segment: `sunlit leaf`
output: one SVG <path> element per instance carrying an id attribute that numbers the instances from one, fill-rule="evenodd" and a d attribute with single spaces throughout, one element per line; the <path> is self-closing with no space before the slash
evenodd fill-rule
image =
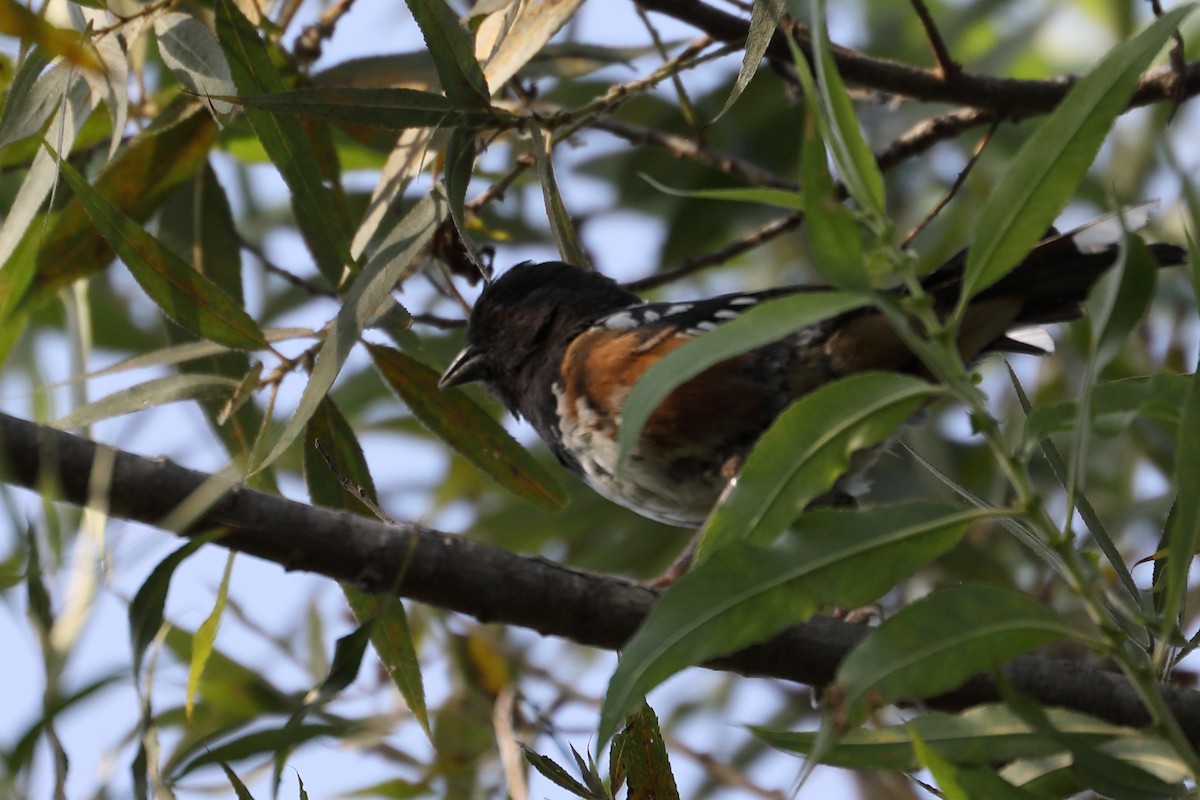
<path id="1" fill-rule="evenodd" d="M 753 187 L 718 189 L 680 190 L 666 185 L 643 173 L 641 177 L 658 190 L 673 196 L 741 202 L 778 207 L 802 212 L 805 208 L 805 195 L 799 192 L 770 187 Z"/>
<path id="2" fill-rule="evenodd" d="M 193 16 L 176 11 L 169 11 L 155 18 L 154 26 L 160 53 L 164 62 L 184 87 L 201 97 L 210 98 L 215 95 L 233 95 L 237 92 L 228 62 L 215 36 L 205 24 Z M 228 114 L 233 108 L 228 102 L 209 100 L 218 114 Z"/>
<path id="3" fill-rule="evenodd" d="M 733 87 L 721 110 L 714 119 L 713 123 L 725 115 L 741 95 L 757 71 L 775 32 L 780 17 L 784 9 L 784 0 L 754 0 L 751 12 L 751 16 L 741 65 Z"/>
<path id="4" fill-rule="evenodd" d="M 407 0 L 408 6 L 420 28 L 428 50 L 433 59 L 445 96 L 457 105 L 485 107 L 490 103 L 490 93 L 483 72 L 475 58 L 472 37 L 459 22 L 451 8 L 444 0 Z"/>
<path id="5" fill-rule="evenodd" d="M 193 649 L 190 663 L 185 700 L 185 711 L 187 718 L 191 720 L 196 693 L 208 661 L 212 653 L 220 623 L 227 603 L 229 585 L 236 553 L 231 550 L 227 555 L 226 564 L 212 611 L 197 630 L 193 640 Z"/>
<path id="6" fill-rule="evenodd" d="M 57 28 L 15 0 L 0 0 L 0 32 L 37 45 L 49 54 L 61 56 L 77 67 L 89 70 L 102 70 L 102 65 L 99 58 L 86 40 L 77 32 Z"/>
<path id="7" fill-rule="evenodd" d="M 228 396 L 237 386 L 237 381 L 222 376 L 202 375 L 170 375 L 162 378 L 156 378 L 116 392 L 77 408 L 54 422 L 55 426 L 66 429 L 86 427 L 97 421 L 140 411 L 165 404 L 187 400 Z"/>

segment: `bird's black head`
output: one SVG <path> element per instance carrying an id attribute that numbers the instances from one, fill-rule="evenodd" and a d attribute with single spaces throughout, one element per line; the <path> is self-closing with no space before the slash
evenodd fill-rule
<path id="1" fill-rule="evenodd" d="M 560 262 L 517 265 L 485 288 L 475 305 L 468 324 L 466 345 L 443 375 L 439 386 L 446 387 L 482 380 L 514 415 L 530 417 L 538 386 L 547 389 L 554 379 L 546 370 L 556 371 L 571 340 L 603 317 L 641 301 L 607 277 Z"/>

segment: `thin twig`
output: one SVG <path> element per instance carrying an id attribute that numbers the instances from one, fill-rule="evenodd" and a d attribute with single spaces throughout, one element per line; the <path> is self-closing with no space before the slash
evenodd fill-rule
<path id="1" fill-rule="evenodd" d="M 590 127 L 605 131 L 635 144 L 650 145 L 664 149 L 676 158 L 691 160 L 756 186 L 764 186 L 799 191 L 799 185 L 739 157 L 699 144 L 681 136 L 635 125 L 610 116 L 604 116 L 596 120 Z"/>
<path id="2" fill-rule="evenodd" d="M 961 65 L 951 57 L 944 40 L 924 0 L 910 0 L 913 7 L 922 25 L 938 66 L 941 76 L 945 80 L 952 80 L 961 73 L 962 69 Z"/>
<path id="3" fill-rule="evenodd" d="M 323 12 L 317 22 L 305 28 L 298 37 L 293 49 L 293 54 L 298 66 L 302 68 L 313 63 L 321 56 L 324 42 L 332 36 L 338 22 L 350 9 L 355 0 L 338 0 Z"/>
<path id="4" fill-rule="evenodd" d="M 973 108 L 965 108 L 923 120 L 910 128 L 876 156 L 880 169 L 886 172 L 900 163 L 929 149 L 938 142 L 953 138 L 969 129 L 994 122 L 999 116 L 987 111 Z"/>
<path id="5" fill-rule="evenodd" d="M 315 296 L 334 298 L 338 297 L 337 293 L 330 289 L 320 286 L 285 269 L 273 263 L 259 247 L 244 239 L 240 239 L 239 246 L 254 256 L 263 266 L 267 271 L 280 277 L 295 286 L 302 289 Z"/>
<path id="6" fill-rule="evenodd" d="M 680 104 L 680 110 L 687 124 L 698 137 L 703 137 L 703 128 L 696 115 L 694 107 L 679 74 L 675 73 L 672 78 Z M 666 47 L 657 29 L 653 24 L 645 10 L 635 4 L 635 11 L 644 24 L 653 43 L 666 64 L 670 59 Z"/>
<path id="7" fill-rule="evenodd" d="M 902 250 L 908 248 L 913 240 L 921 233 L 944 208 L 956 194 L 964 183 L 967 177 L 999 126 L 999 120 L 995 120 L 977 144 L 971 156 L 960 172 L 951 186 L 941 199 L 919 224 L 912 229 L 905 238 L 900 246 Z"/>
<path id="8" fill-rule="evenodd" d="M 708 267 L 723 263 L 768 241 L 787 231 L 798 227 L 803 217 L 799 212 L 793 212 L 769 222 L 747 236 L 718 250 L 686 260 L 678 267 L 625 284 L 626 288 L 638 292 L 657 287 L 692 274 Z"/>

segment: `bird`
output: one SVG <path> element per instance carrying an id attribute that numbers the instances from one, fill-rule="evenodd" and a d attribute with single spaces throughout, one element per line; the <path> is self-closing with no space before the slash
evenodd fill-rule
<path id="1" fill-rule="evenodd" d="M 481 381 L 514 416 L 528 420 L 559 461 L 602 496 L 646 517 L 677 527 L 701 527 L 760 436 L 792 402 L 830 381 L 859 372 L 885 370 L 925 376 L 924 367 L 878 310 L 866 307 L 838 314 L 769 344 L 717 364 L 675 388 L 651 414 L 625 463 L 618 464 L 623 405 L 640 377 L 668 353 L 766 300 L 829 287 L 798 285 L 727 294 L 693 301 L 647 302 L 609 277 L 562 262 L 518 264 L 484 287 L 468 318 L 465 345 L 439 379 L 443 389 Z M 1046 350 L 1015 338 L 1017 329 L 1078 319 L 1090 288 L 1118 259 L 1118 245 L 1085 243 L 1087 225 L 1063 235 L 1052 227 L 1015 269 L 969 301 L 957 343 L 968 364 L 992 352 L 1044 354 Z M 958 303 L 966 258 L 965 248 L 920 281 L 936 312 L 945 317 Z M 1161 266 L 1182 263 L 1186 251 L 1172 244 L 1151 244 L 1150 251 Z M 837 505 L 852 501 L 846 476 L 820 502 Z"/>

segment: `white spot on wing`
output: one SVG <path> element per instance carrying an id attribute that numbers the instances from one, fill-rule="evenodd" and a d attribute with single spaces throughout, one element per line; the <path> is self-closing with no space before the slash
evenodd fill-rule
<path id="1" fill-rule="evenodd" d="M 632 310 L 625 310 L 610 315 L 599 322 L 599 326 L 609 329 L 622 330 L 634 328 L 638 326 L 639 322 Z"/>
<path id="2" fill-rule="evenodd" d="M 663 312 L 663 316 L 670 316 L 685 313 L 691 310 L 694 306 L 694 304 L 688 303 L 681 303 L 679 304 L 673 304 L 667 307 Z"/>
<path id="3" fill-rule="evenodd" d="M 745 306 L 752 305 L 758 302 L 757 298 L 750 296 L 741 296 L 732 298 L 728 301 L 730 306 Z"/>
<path id="4" fill-rule="evenodd" d="M 727 320 L 737 318 L 741 313 L 731 309 L 723 309 L 715 312 L 713 316 L 717 319 L 722 320 Z"/>

